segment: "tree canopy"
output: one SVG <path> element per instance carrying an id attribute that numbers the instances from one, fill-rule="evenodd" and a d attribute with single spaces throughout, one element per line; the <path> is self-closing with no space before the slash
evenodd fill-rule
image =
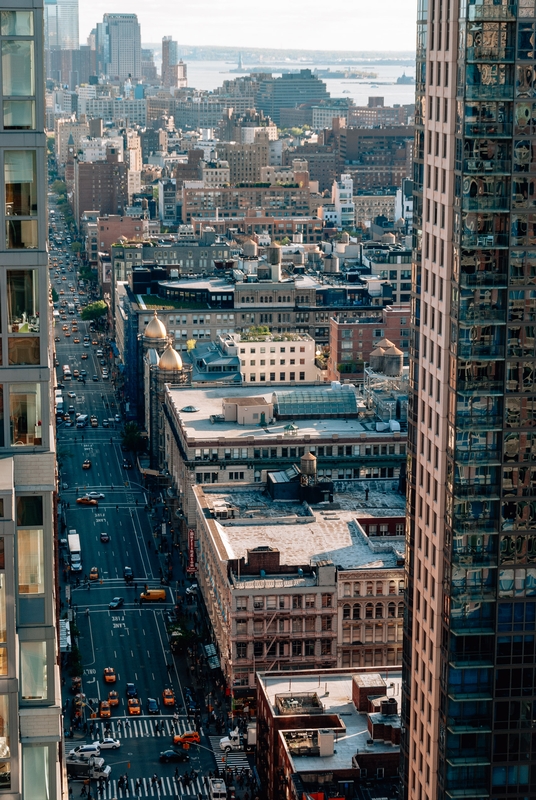
<path id="1" fill-rule="evenodd" d="M 104 301 L 100 300 L 86 306 L 81 312 L 81 319 L 85 321 L 88 320 L 92 321 L 97 320 L 106 315 L 108 311 L 108 306 Z"/>
<path id="2" fill-rule="evenodd" d="M 127 422 L 120 433 L 123 446 L 128 450 L 132 452 L 142 452 L 146 446 L 146 440 L 136 422 Z"/>

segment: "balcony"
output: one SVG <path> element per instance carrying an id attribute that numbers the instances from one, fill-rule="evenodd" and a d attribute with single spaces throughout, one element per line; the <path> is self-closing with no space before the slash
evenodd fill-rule
<path id="1" fill-rule="evenodd" d="M 464 196 L 462 199 L 462 209 L 468 211 L 505 211 L 509 210 L 510 199 L 506 197 L 480 196 L 474 197 L 468 197 Z"/>
<path id="2" fill-rule="evenodd" d="M 465 498 L 482 499 L 499 499 L 499 489 L 498 485 L 489 483 L 481 483 L 463 484 L 455 483 L 452 492 L 455 497 L 459 499 Z"/>
<path id="3" fill-rule="evenodd" d="M 511 162 L 497 159 L 493 160 L 488 160 L 469 158 L 464 160 L 463 165 L 463 170 L 465 174 L 480 175 L 510 174 L 511 170 Z"/>
<path id="4" fill-rule="evenodd" d="M 459 429 L 466 430 L 482 430 L 501 429 L 503 421 L 502 416 L 483 413 L 475 414 L 466 414 L 458 413 L 456 417 L 456 424 Z"/>
<path id="5" fill-rule="evenodd" d="M 479 272 L 469 274 L 462 271 L 458 276 L 458 282 L 461 287 L 466 288 L 505 288 L 508 283 L 508 279 L 506 275 L 501 273 L 485 271 L 477 271 Z"/>
<path id="6" fill-rule="evenodd" d="M 515 21 L 517 13 L 517 3 L 506 3 L 502 5 L 470 5 L 468 9 L 468 17 L 469 21 L 491 20 L 500 21 Z"/>
<path id="7" fill-rule="evenodd" d="M 491 62 L 495 63 L 499 62 L 504 63 L 509 62 L 513 62 L 515 57 L 515 49 L 512 47 L 492 47 L 479 45 L 481 46 L 469 47 L 466 50 L 466 61 L 471 63 L 474 62 Z"/>
<path id="8" fill-rule="evenodd" d="M 459 341 L 457 345 L 457 353 L 459 357 L 469 360 L 473 359 L 484 360 L 492 359 L 499 360 L 504 360 L 505 357 L 504 346 L 500 345 L 482 343 L 478 341 L 467 343 Z"/>
<path id="9" fill-rule="evenodd" d="M 501 462 L 501 450 L 497 448 L 498 449 L 486 449 L 470 451 L 464 451 L 456 450 L 454 458 L 455 461 L 465 465 L 478 464 L 495 464 Z"/>
<path id="10" fill-rule="evenodd" d="M 465 137 L 471 137 L 500 138 L 508 138 L 512 136 L 513 126 L 511 122 L 497 122 L 491 120 L 487 122 L 471 122 L 467 121 L 465 124 Z"/>
<path id="11" fill-rule="evenodd" d="M 469 100 L 501 100 L 499 99 L 513 100 L 514 88 L 513 84 L 502 84 L 486 85 L 478 84 L 476 85 L 469 85 L 465 87 L 465 98 Z"/>
<path id="12" fill-rule="evenodd" d="M 477 324 L 481 322 L 506 322 L 506 310 L 495 305 L 468 305 L 464 305 L 457 308 L 453 305 L 452 310 L 452 316 L 462 322 L 471 322 Z"/>
<path id="13" fill-rule="evenodd" d="M 471 248 L 481 248 L 485 249 L 489 248 L 508 247 L 509 241 L 509 235 L 504 233 L 476 234 L 466 233 L 461 235 L 461 243 L 462 247 Z"/>
<path id="14" fill-rule="evenodd" d="M 494 534 L 498 534 L 499 524 L 497 520 L 480 518 L 472 519 L 456 516 L 453 521 L 452 526 L 453 530 L 456 535 L 469 535 L 485 533 Z"/>

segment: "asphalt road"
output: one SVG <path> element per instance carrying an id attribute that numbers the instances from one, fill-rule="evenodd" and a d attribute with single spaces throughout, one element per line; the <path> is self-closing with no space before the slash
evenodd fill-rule
<path id="1" fill-rule="evenodd" d="M 111 780 L 101 797 L 117 799 L 128 795 L 116 784 L 120 775 L 127 773 L 132 796 L 178 796 L 207 794 L 203 779 L 215 765 L 210 739 L 201 727 L 201 745 L 190 747 L 190 764 L 159 764 L 158 757 L 160 752 L 170 747 L 173 728 L 173 709 L 163 709 L 162 692 L 167 686 L 173 688 L 181 712 L 184 708 L 183 687 L 187 673 L 186 659 L 172 656 L 168 647 L 164 613 L 173 607 L 175 591 L 166 586 L 167 603 L 139 606 L 137 599 L 144 586 L 160 587 L 160 572 L 153 534 L 154 519 L 146 509 L 148 497 L 136 468 L 124 470 L 120 439 L 121 423 L 106 429 L 101 426 L 103 418 L 111 418 L 115 415 L 113 388 L 110 382 L 102 380 L 95 345 L 85 349 L 82 343 L 90 325 L 78 320 L 80 344 L 74 344 L 72 335 L 67 339 L 59 326 L 56 348 L 59 376 L 62 365 L 68 363 L 72 369 L 86 369 L 89 378 L 84 385 L 74 380 L 64 384 L 64 403 L 75 407 L 76 413 L 95 414 L 99 421 L 99 428 L 58 426 L 58 452 L 62 462 L 60 486 L 67 485 L 60 493 L 62 519 L 66 526 L 61 535 L 74 528 L 80 536 L 83 568 L 81 584 L 78 588 L 73 575 L 70 581 L 71 600 L 83 661 L 83 690 L 87 699 L 86 716 L 97 710 L 100 700 L 107 699 L 109 690 L 117 689 L 121 704 L 112 710 L 111 733 L 121 741 L 120 750 L 103 750 L 102 755 L 112 768 Z M 125 688 L 127 682 L 135 683 L 143 710 L 141 717 L 128 717 Z M 105 496 L 97 507 L 76 505 L 76 497 L 90 491 L 102 492 Z M 98 737 L 82 729 L 66 740 L 67 750 Z M 69 701 L 65 712 L 65 729 L 69 728 L 72 698 L 69 692 L 70 678 L 66 676 L 63 702 Z M 189 786 L 176 782 L 175 766 L 181 775 L 195 769 L 197 775 Z M 148 697 L 157 699 L 161 714 L 151 717 L 145 712 Z M 93 566 L 99 569 L 99 579 L 86 588 L 83 579 Z M 104 667 L 113 667 L 118 675 L 115 685 L 104 683 Z M 181 731 L 193 728 L 193 722 L 182 712 L 176 727 Z M 128 587 L 122 577 L 125 565 L 132 568 L 135 582 Z M 109 602 L 116 596 L 124 598 L 124 606 L 117 610 L 109 610 Z M 152 785 L 150 778 L 155 773 L 163 779 L 161 790 Z M 61 574 L 62 598 L 66 603 L 66 574 Z M 101 530 L 109 532 L 110 540 L 107 544 L 100 541 Z M 97 735 L 104 733 L 104 723 L 96 719 Z M 82 461 L 91 459 L 91 469 L 82 470 Z M 164 732 L 155 732 L 155 719 L 164 726 Z M 135 793 L 136 778 L 142 778 L 140 793 Z M 78 796 L 81 783 L 73 783 L 74 796 Z M 76 398 L 68 399 L 67 391 L 75 392 Z M 100 376 L 97 382 L 90 380 L 93 374 Z M 81 360 L 82 353 L 88 353 L 88 360 Z M 69 329 L 73 317 L 67 314 Z"/>

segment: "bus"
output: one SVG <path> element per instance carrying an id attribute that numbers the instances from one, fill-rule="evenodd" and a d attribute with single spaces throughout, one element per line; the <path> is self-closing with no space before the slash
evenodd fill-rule
<path id="1" fill-rule="evenodd" d="M 69 365 L 65 365 L 62 367 L 63 379 L 65 381 L 71 381 L 72 379 L 72 374 Z"/>

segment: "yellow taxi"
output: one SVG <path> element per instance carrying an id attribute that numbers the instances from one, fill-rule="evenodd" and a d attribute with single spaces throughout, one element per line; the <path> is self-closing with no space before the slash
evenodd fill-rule
<path id="1" fill-rule="evenodd" d="M 165 688 L 162 693 L 163 705 L 166 706 L 171 707 L 175 706 L 175 697 L 173 691 L 169 688 Z"/>
<path id="2" fill-rule="evenodd" d="M 116 676 L 115 669 L 112 667 L 105 667 L 104 670 L 103 674 L 104 680 L 106 683 L 115 683 L 116 681 Z"/>
<path id="3" fill-rule="evenodd" d="M 92 567 L 89 574 L 89 580 L 92 581 L 98 580 L 99 576 L 99 572 L 97 567 Z"/>
<path id="4" fill-rule="evenodd" d="M 128 698 L 128 711 L 129 715 L 136 716 L 141 714 L 141 707 L 140 702 L 138 698 Z"/>
<path id="5" fill-rule="evenodd" d="M 183 744 L 200 743 L 200 736 L 198 732 L 194 730 L 190 730 L 183 733 L 173 736 L 173 744 L 175 745 L 180 744 L 185 745 Z"/>
<path id="6" fill-rule="evenodd" d="M 99 706 L 99 714 L 100 718 L 111 718 L 111 710 L 109 702 L 106 700 L 101 700 Z"/>
<path id="7" fill-rule="evenodd" d="M 113 690 L 109 692 L 108 698 L 108 702 L 110 706 L 111 707 L 115 707 L 119 705 L 119 699 L 118 692 L 114 690 Z"/>

